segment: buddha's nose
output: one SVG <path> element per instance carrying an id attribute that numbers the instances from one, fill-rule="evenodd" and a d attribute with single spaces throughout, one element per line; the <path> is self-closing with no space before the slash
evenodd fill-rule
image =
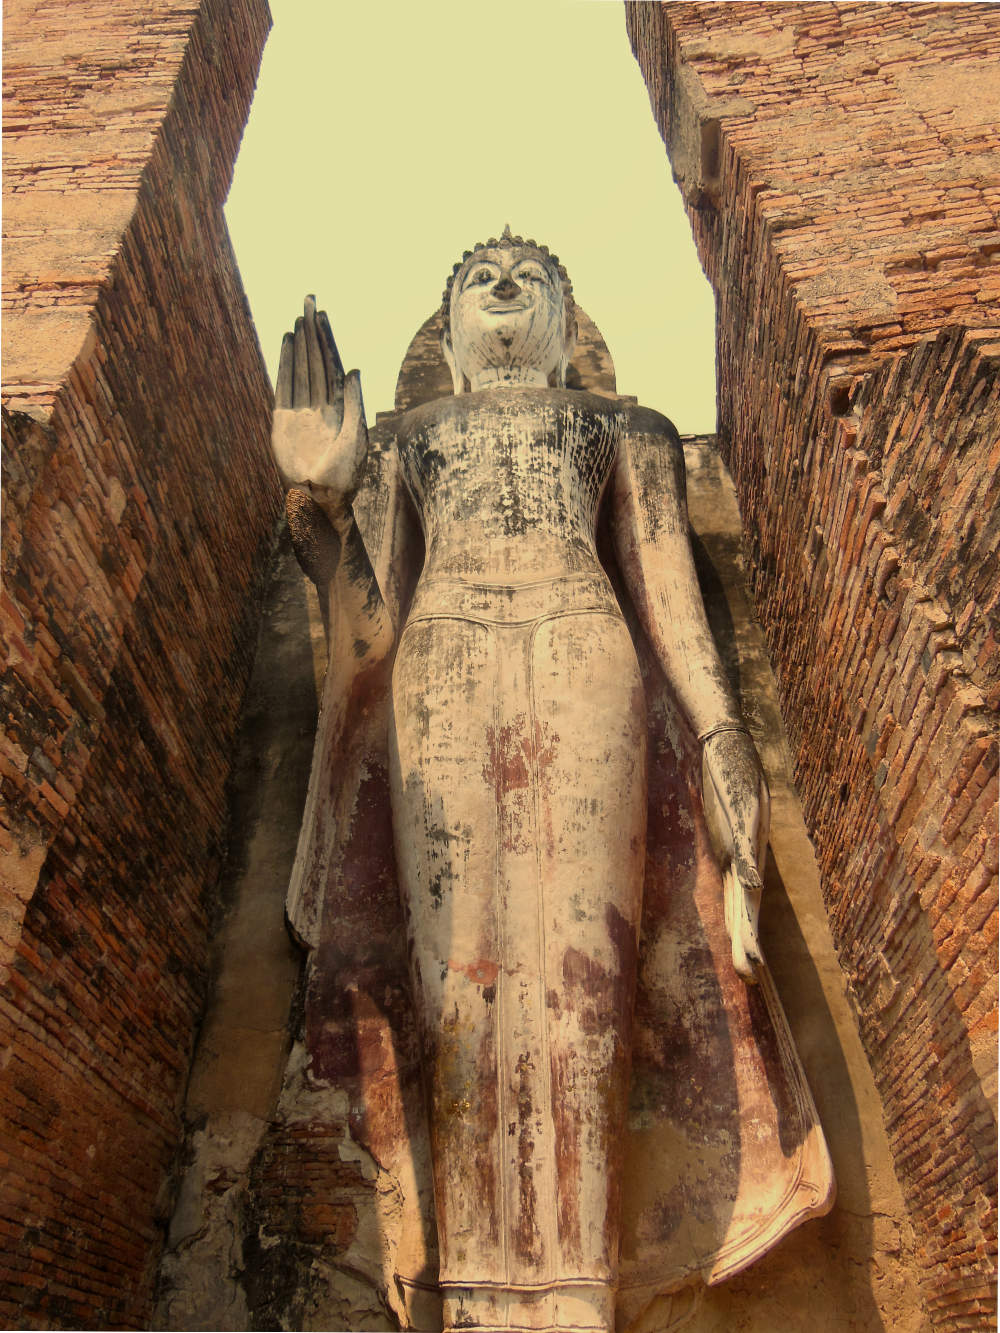
<path id="1" fill-rule="evenodd" d="M 521 288 L 508 273 L 500 278 L 492 290 L 492 295 L 501 299 L 506 300 L 512 299 L 520 293 Z"/>

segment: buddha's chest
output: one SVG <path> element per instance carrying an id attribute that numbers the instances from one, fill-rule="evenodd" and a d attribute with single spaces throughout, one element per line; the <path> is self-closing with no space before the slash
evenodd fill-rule
<path id="1" fill-rule="evenodd" d="M 614 401 L 574 391 L 520 388 L 490 390 L 439 401 L 409 413 L 396 437 L 405 478 L 426 526 L 450 520 L 479 519 L 489 528 L 499 522 L 509 536 L 543 524 L 592 523 L 615 458 L 623 428 L 624 414 Z"/>

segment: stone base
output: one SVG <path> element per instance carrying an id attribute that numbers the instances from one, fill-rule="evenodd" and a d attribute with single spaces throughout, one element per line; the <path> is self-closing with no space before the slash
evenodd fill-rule
<path id="1" fill-rule="evenodd" d="M 511 1333 L 515 1330 L 529 1330 L 533 1333 L 553 1333 L 557 1330 L 598 1330 L 605 1333 L 615 1328 L 615 1307 L 614 1290 L 610 1285 L 597 1282 L 552 1284 L 536 1288 L 501 1287 L 482 1285 L 459 1287 L 442 1283 L 444 1330 L 460 1330 L 464 1333 Z"/>

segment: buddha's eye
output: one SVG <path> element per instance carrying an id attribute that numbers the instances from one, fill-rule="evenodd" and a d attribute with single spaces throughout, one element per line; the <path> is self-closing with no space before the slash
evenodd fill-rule
<path id="1" fill-rule="evenodd" d="M 484 269 L 480 269 L 474 276 L 473 281 L 479 284 L 491 283 L 495 277 L 490 270 Z"/>

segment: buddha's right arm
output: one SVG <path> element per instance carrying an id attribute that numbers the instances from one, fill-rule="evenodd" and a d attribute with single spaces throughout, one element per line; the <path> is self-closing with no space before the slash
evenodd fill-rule
<path id="1" fill-rule="evenodd" d="M 394 619 L 383 597 L 367 548 L 353 513 L 346 515 L 335 528 L 324 510 L 307 490 L 292 488 L 286 496 L 286 510 L 290 534 L 298 561 L 317 589 L 331 661 L 339 644 L 344 652 L 357 661 L 362 656 L 361 645 L 388 647 L 392 640 Z"/>

